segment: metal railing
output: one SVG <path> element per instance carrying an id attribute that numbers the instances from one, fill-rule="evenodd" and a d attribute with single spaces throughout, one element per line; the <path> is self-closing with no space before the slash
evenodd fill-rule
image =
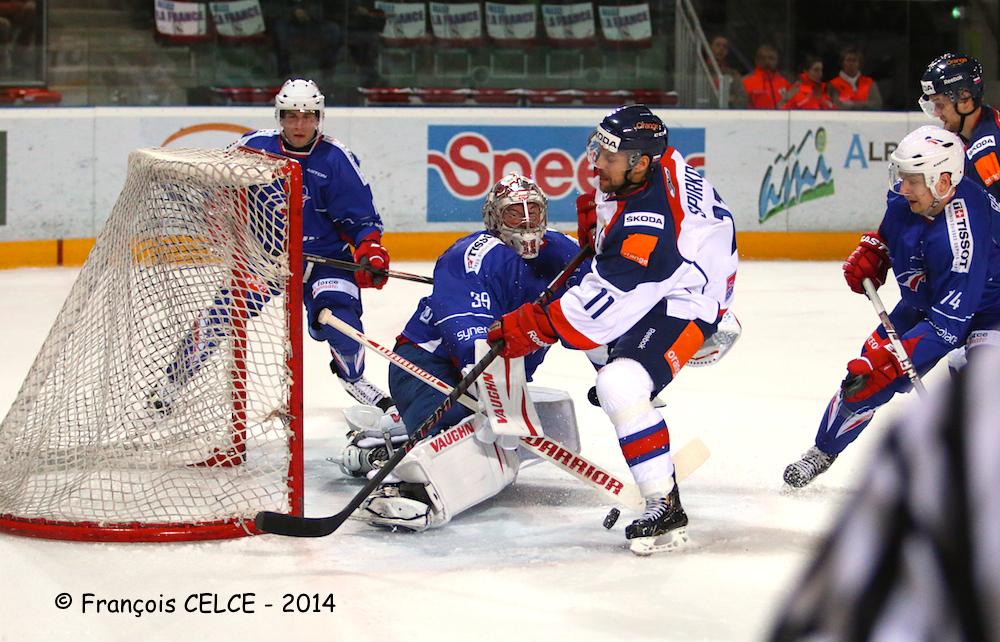
<path id="1" fill-rule="evenodd" d="M 675 0 L 675 53 L 674 86 L 679 98 L 678 106 L 685 108 L 727 108 L 729 103 L 730 78 L 723 74 L 711 53 L 709 45 L 701 27 L 698 17 L 690 0 Z"/>

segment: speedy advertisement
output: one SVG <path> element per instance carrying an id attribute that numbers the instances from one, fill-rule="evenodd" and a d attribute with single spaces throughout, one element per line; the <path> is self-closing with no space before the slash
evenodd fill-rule
<path id="1" fill-rule="evenodd" d="M 575 199 L 581 192 L 594 190 L 590 182 L 592 171 L 586 158 L 585 147 L 593 128 L 574 126 L 533 126 L 429 125 L 427 160 L 427 222 L 466 222 L 481 221 L 481 205 L 491 187 L 505 174 L 514 171 L 533 177 L 549 198 L 549 217 L 552 222 L 576 221 Z M 700 169 L 705 167 L 705 128 L 670 128 L 670 145 L 676 147 L 692 165 Z"/>

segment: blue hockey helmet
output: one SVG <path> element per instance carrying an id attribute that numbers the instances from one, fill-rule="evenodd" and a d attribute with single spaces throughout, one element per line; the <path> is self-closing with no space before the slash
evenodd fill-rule
<path id="1" fill-rule="evenodd" d="M 920 80 L 922 94 L 918 102 L 924 112 L 933 117 L 935 113 L 931 96 L 941 94 L 956 103 L 963 98 L 971 98 L 976 108 L 980 106 L 985 88 L 982 65 L 974 58 L 962 54 L 947 53 L 931 61 Z"/>
<path id="2" fill-rule="evenodd" d="M 629 165 L 630 169 L 638 163 L 642 155 L 649 156 L 654 163 L 662 156 L 668 146 L 668 127 L 645 105 L 638 104 L 620 107 L 608 113 L 591 135 L 587 147 L 588 159 L 592 165 L 596 163 L 602 148 L 612 152 L 630 152 Z"/>

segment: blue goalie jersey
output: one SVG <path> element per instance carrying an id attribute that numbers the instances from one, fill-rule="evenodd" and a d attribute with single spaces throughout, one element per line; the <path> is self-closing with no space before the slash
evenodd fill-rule
<path id="1" fill-rule="evenodd" d="M 485 231 L 471 234 L 459 240 L 440 256 L 434 268 L 434 289 L 431 295 L 423 298 L 401 334 L 403 338 L 436 355 L 451 360 L 458 368 L 475 363 L 474 345 L 475 339 L 485 339 L 489 326 L 503 315 L 535 299 L 580 250 L 575 240 L 550 229 L 545 234 L 542 248 L 537 258 L 525 260 L 495 236 Z M 544 357 L 546 350 L 540 350 L 525 357 L 525 370 L 529 379 Z"/>

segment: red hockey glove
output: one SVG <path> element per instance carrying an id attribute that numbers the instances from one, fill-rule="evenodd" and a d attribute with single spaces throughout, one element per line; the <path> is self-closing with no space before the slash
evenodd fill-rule
<path id="1" fill-rule="evenodd" d="M 865 277 L 871 279 L 876 288 L 880 287 L 886 280 L 890 262 L 887 246 L 877 231 L 863 234 L 858 246 L 846 260 L 843 265 L 845 279 L 852 290 L 857 293 L 864 294 L 862 282 Z"/>
<path id="2" fill-rule="evenodd" d="M 595 193 L 583 193 L 576 199 L 576 203 L 578 218 L 578 242 L 581 248 L 588 246 L 594 247 L 597 223 L 596 216 L 596 206 L 594 198 Z"/>
<path id="3" fill-rule="evenodd" d="M 371 235 L 360 242 L 354 252 L 354 260 L 363 267 L 355 272 L 355 279 L 359 287 L 382 289 L 389 277 L 383 272 L 389 268 L 389 254 L 381 244 L 379 236 Z M 372 270 L 382 271 L 377 274 Z"/>
<path id="4" fill-rule="evenodd" d="M 536 303 L 528 303 L 505 315 L 489 328 L 487 339 L 491 345 L 503 340 L 505 344 L 500 355 L 508 359 L 520 357 L 555 343 L 557 336 L 542 307 Z"/>
<path id="5" fill-rule="evenodd" d="M 863 401 L 892 384 L 897 379 L 906 375 L 888 339 L 880 337 L 876 331 L 868 338 L 861 356 L 848 362 L 847 367 L 848 373 L 841 385 L 845 401 L 850 402 Z M 904 349 L 911 355 L 919 337 L 903 341 Z"/>

